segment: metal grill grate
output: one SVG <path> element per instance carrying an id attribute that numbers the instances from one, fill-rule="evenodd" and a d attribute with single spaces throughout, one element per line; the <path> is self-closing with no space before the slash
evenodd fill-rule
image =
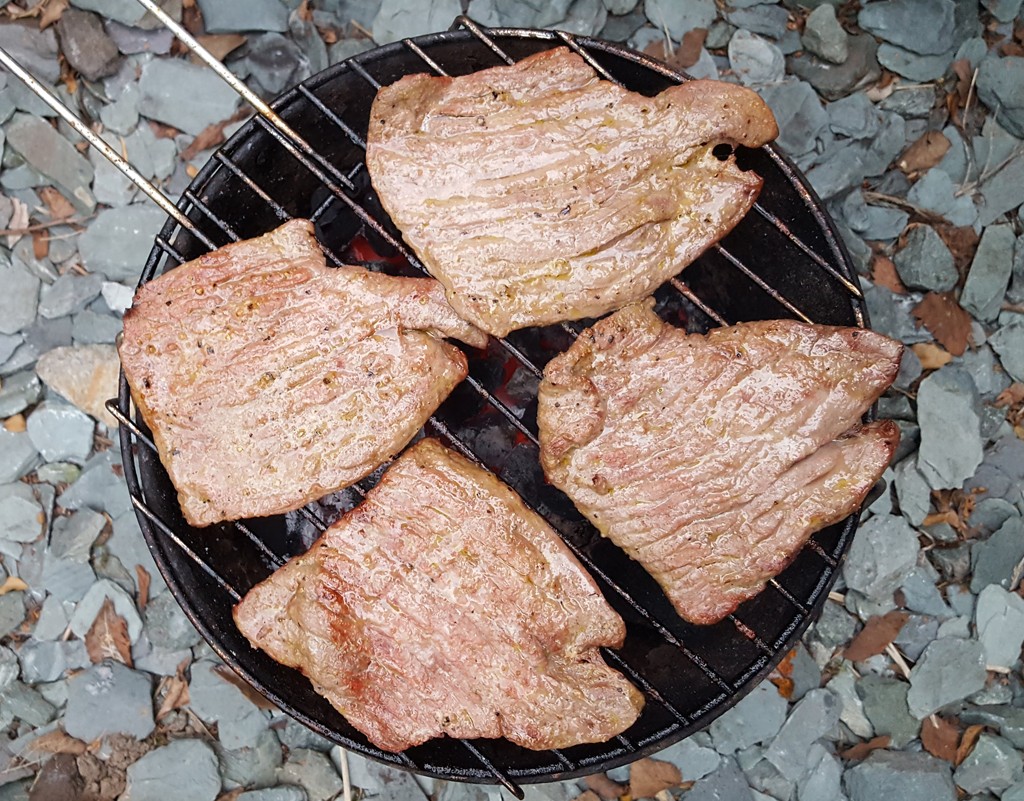
<path id="1" fill-rule="evenodd" d="M 823 601 L 856 523 L 854 517 L 815 536 L 791 568 L 721 625 L 699 628 L 678 620 L 652 580 L 593 532 L 568 501 L 539 477 L 535 409 L 509 398 L 509 377 L 524 370 L 527 382 L 540 378 L 545 360 L 566 347 L 584 323 L 567 323 L 547 329 L 517 332 L 470 357 L 470 375 L 426 425 L 426 432 L 503 478 L 553 524 L 628 624 L 626 647 L 603 655 L 645 692 L 648 707 L 635 727 L 610 743 L 533 753 L 502 742 L 437 740 L 394 756 L 371 747 L 294 672 L 251 650 L 231 624 L 230 608 L 248 589 L 309 544 L 343 510 L 359 502 L 381 473 L 284 518 L 244 521 L 197 531 L 186 525 L 147 431 L 133 416 L 127 384 L 122 374 L 118 400 L 107 405 L 120 423 L 126 478 L 142 528 L 170 585 L 192 620 L 225 660 L 273 700 L 315 730 L 356 751 L 430 775 L 500 783 L 521 796 L 517 782 L 555 780 L 627 763 L 700 729 L 734 703 L 783 657 Z M 413 275 L 424 270 L 372 196 L 362 156 L 369 105 L 377 88 L 409 72 L 466 73 L 562 44 L 574 49 L 607 79 L 652 94 L 683 79 L 662 64 L 607 43 L 549 31 L 486 30 L 460 16 L 457 30 L 379 48 L 312 78 L 278 100 L 273 109 L 288 123 L 283 128 L 258 115 L 213 157 L 178 203 L 189 224 L 171 218 L 162 230 L 142 276 L 142 282 L 217 245 L 256 235 L 295 215 L 312 218 L 328 260 Z M 786 317 L 833 324 L 865 325 L 863 306 L 845 252 L 813 196 L 784 158 L 770 147 L 747 156 L 767 180 L 761 200 L 735 233 L 657 293 L 659 312 L 684 318 L 693 331 L 750 318 Z M 354 243 L 364 240 L 383 256 L 353 251 Z M 509 446 L 496 449 L 483 444 L 489 431 Z"/>

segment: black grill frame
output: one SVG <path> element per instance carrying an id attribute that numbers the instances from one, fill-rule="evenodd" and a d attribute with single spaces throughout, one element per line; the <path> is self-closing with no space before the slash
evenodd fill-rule
<path id="1" fill-rule="evenodd" d="M 173 492 L 142 419 L 134 413 L 123 371 L 117 401 L 108 405 L 119 421 L 126 482 L 144 535 L 172 592 L 196 627 L 228 665 L 280 707 L 323 736 L 367 756 L 424 774 L 447 779 L 499 783 L 521 796 L 518 784 L 564 779 L 609 769 L 653 753 L 704 727 L 741 698 L 778 664 L 822 607 L 857 525 L 857 514 L 814 536 L 794 564 L 763 592 L 718 626 L 700 630 L 680 622 L 647 586 L 625 588 L 601 566 L 608 560 L 604 544 L 561 533 L 633 630 L 641 625 L 655 652 L 667 648 L 673 684 L 695 680 L 709 685 L 701 704 L 683 711 L 670 698 L 680 689 L 633 667 L 619 652 L 603 650 L 609 663 L 630 677 L 665 721 L 634 736 L 632 729 L 610 743 L 545 753 L 528 766 L 520 749 L 503 741 L 436 740 L 396 756 L 372 747 L 317 695 L 303 677 L 254 651 L 225 625 L 224 611 L 249 589 L 231 578 L 235 559 L 252 563 L 239 574 L 251 586 L 309 543 L 267 534 L 264 521 L 242 521 L 196 532 L 184 523 Z M 755 154 L 764 170 L 775 171 L 748 220 L 671 284 L 697 329 L 769 316 L 866 327 L 866 311 L 846 249 L 818 200 L 791 163 L 771 145 Z M 383 248 L 395 248 L 415 270 L 422 269 L 382 212 L 364 209 L 366 177 L 361 159 L 346 171 L 306 142 L 324 137 L 323 133 L 295 142 L 258 116 L 232 137 L 201 170 L 177 205 L 195 224 L 187 231 L 168 218 L 143 270 L 140 283 L 217 245 L 262 233 L 291 216 L 310 216 L 323 243 L 341 208 L 360 221 L 359 229 Z M 625 83 L 674 83 L 687 79 L 658 62 L 614 44 L 556 31 L 485 29 L 461 16 L 451 31 L 399 42 L 365 53 L 313 77 L 281 96 L 272 106 L 292 127 L 295 108 L 314 108 L 332 133 L 361 148 L 359 128 L 316 94 L 348 74 L 365 81 L 365 107 L 378 87 L 399 77 L 382 73 L 414 55 L 420 70 L 444 74 L 442 64 L 453 49 L 469 47 L 481 64 L 455 63 L 464 72 L 515 59 L 508 52 L 567 45 L 609 80 L 616 80 L 607 63 L 629 72 Z M 309 210 L 296 215 L 295 196 L 280 196 L 288 187 L 263 188 L 276 168 L 267 154 L 278 146 L 320 187 L 308 196 Z M 536 431 L 488 387 L 486 378 L 471 374 L 463 389 L 534 447 Z M 326 504 L 313 503 L 299 513 L 320 532 L 340 509 L 353 505 L 373 484 L 380 471 Z M 434 415 L 425 431 L 479 463 L 476 452 L 442 415 Z M 541 373 L 514 335 L 494 346 L 537 378 Z M 220 209 L 236 200 L 263 204 L 264 212 L 230 218 Z M 743 287 L 742 298 L 727 297 L 718 286 L 724 269 Z M 788 252 L 805 261 L 799 270 L 777 269 L 768 262 Z M 745 651 L 748 655 L 732 676 L 722 676 L 721 660 Z M 785 619 L 767 635 L 759 613 L 778 612 Z M 749 248 L 752 239 L 757 262 L 736 255 L 734 244 Z M 558 329 L 572 338 L 583 323 L 563 323 Z M 526 496 L 526 501 L 544 514 L 547 500 Z M 342 254 L 325 246 L 329 262 L 342 263 Z"/>

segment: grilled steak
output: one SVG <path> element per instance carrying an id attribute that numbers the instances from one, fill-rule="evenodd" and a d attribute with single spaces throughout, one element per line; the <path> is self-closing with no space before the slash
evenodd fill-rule
<path id="1" fill-rule="evenodd" d="M 463 353 L 439 338 L 448 334 L 474 345 L 484 346 L 487 336 L 456 317 L 435 280 L 390 277 L 356 267 L 328 268 L 308 221 L 294 220 L 259 238 L 229 245 L 170 271 L 141 287 L 124 319 L 124 337 L 118 351 L 136 404 L 153 433 L 162 461 L 176 487 L 185 517 L 192 525 L 285 512 L 358 480 L 403 448 L 468 370 Z"/>
<path id="2" fill-rule="evenodd" d="M 752 322 L 693 336 L 662 322 L 647 303 L 630 305 L 584 332 L 568 351 L 549 362 L 539 393 L 541 460 L 548 479 L 566 493 L 598 529 L 644 566 L 657 580 L 681 616 L 695 623 L 715 623 L 762 589 L 767 581 L 788 565 L 811 534 L 853 512 L 888 464 L 898 441 L 898 429 L 891 420 L 859 426 L 860 417 L 895 378 L 902 345 L 868 330 L 807 325 L 790 321 Z"/>
<path id="3" fill-rule="evenodd" d="M 546 749 L 607 740 L 633 724 L 644 702 L 638 691 L 602 660 L 597 647 L 621 645 L 626 627 L 552 529 L 497 478 L 430 439 L 419 442 L 398 459 L 362 503 L 329 528 L 313 547 L 251 590 L 234 611 L 236 623 L 245 636 L 277 661 L 302 670 L 326 698 L 379 748 L 396 752 L 442 734 L 462 738 L 503 737 L 528 748 Z"/>
<path id="4" fill-rule="evenodd" d="M 432 275 L 443 283 L 453 308 L 475 325 L 499 337 L 522 327 L 599 315 L 646 296 L 731 230 L 753 204 L 763 181 L 753 173 L 740 171 L 732 157 L 720 162 L 711 152 L 720 143 L 758 147 L 778 135 L 772 112 L 753 91 L 726 83 L 700 80 L 674 86 L 651 99 L 600 79 L 581 57 L 562 47 L 517 62 L 456 78 L 411 75 L 379 91 L 371 110 L 366 157 L 372 182 L 386 210 Z"/>

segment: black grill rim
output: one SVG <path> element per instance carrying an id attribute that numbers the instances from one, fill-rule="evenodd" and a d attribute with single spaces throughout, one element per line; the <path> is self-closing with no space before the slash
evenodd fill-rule
<path id="1" fill-rule="evenodd" d="M 129 388 L 123 370 L 120 375 L 118 398 L 108 405 L 121 421 L 119 435 L 125 478 L 142 532 L 171 591 L 193 624 L 224 662 L 281 709 L 317 733 L 353 751 L 382 762 L 438 778 L 503 784 L 521 798 L 521 789 L 515 784 L 556 781 L 605 771 L 650 755 L 706 727 L 768 676 L 818 615 L 845 559 L 860 513 L 856 513 L 845 520 L 836 546 L 829 555 L 811 607 L 789 631 L 784 642 L 758 671 L 742 678 L 742 685 L 708 711 L 695 716 L 697 721 L 641 745 L 631 746 L 597 762 L 582 762 L 572 769 L 536 773 L 506 772 L 494 764 L 471 743 L 461 743 L 475 755 L 482 768 L 476 770 L 449 769 L 431 765 L 415 765 L 406 757 L 377 750 L 344 736 L 294 709 L 274 687 L 270 677 L 258 676 L 239 665 L 236 656 L 222 644 L 205 619 L 195 610 L 192 590 L 184 585 L 170 563 L 168 538 L 174 543 L 173 531 L 160 531 L 162 524 L 147 507 L 135 456 L 141 440 L 145 441 L 145 426 L 138 413 L 133 417 Z M 556 46 L 575 43 L 587 50 L 626 58 L 675 82 L 689 79 L 684 75 L 649 57 L 613 43 L 544 30 L 506 28 L 482 29 L 463 17 L 458 20 L 462 28 L 411 39 L 416 46 L 429 50 L 435 44 L 486 37 L 496 40 L 522 38 L 542 40 Z M 860 286 L 847 249 L 818 197 L 790 160 L 772 144 L 764 148 L 812 214 L 825 239 L 833 267 L 855 286 Z M 332 79 L 362 62 L 382 61 L 410 46 L 408 40 L 379 47 L 323 71 L 281 95 L 271 105 L 276 111 L 303 100 L 300 86 L 313 90 Z M 173 249 L 176 233 L 183 234 L 177 222 L 168 217 L 145 264 L 138 286 L 152 279 Z M 199 224 L 204 216 L 188 196 L 195 198 L 222 166 L 215 156 L 204 165 L 176 206 Z M 248 138 L 259 135 L 260 120 L 251 118 L 219 151 L 230 153 Z M 868 327 L 867 310 L 862 298 L 850 297 L 853 314 L 861 327 Z M 193 555 L 192 559 L 202 566 L 202 559 Z M 449 741 L 452 748 L 460 747 L 456 741 Z M 874 419 L 874 408 L 866 418 Z"/>

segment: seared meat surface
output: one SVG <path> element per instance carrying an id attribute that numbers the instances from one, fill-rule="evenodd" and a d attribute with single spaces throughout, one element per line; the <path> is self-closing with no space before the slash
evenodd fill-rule
<path id="1" fill-rule="evenodd" d="M 662 322 L 647 303 L 631 305 L 586 330 L 567 352 L 550 361 L 538 394 L 541 459 L 547 478 L 567 494 L 596 527 L 652 573 L 681 616 L 695 623 L 714 623 L 762 590 L 766 582 L 788 565 L 811 534 L 855 511 L 890 461 L 900 435 L 891 420 L 860 426 L 860 417 L 896 377 L 902 345 L 865 329 L 816 326 L 781 320 L 746 323 L 693 336 Z"/>
<path id="2" fill-rule="evenodd" d="M 500 337 L 517 328 L 600 315 L 646 296 L 731 230 L 753 204 L 763 182 L 756 174 L 740 171 L 732 157 L 720 162 L 711 151 L 718 144 L 758 147 L 778 135 L 772 112 L 753 91 L 718 81 L 695 80 L 670 88 L 651 99 L 599 78 L 581 57 L 562 46 L 516 63 L 454 78 L 410 75 L 379 91 L 371 110 L 366 158 L 372 182 L 386 210 L 432 275 L 444 284 L 450 302 L 462 317 Z"/>
<path id="3" fill-rule="evenodd" d="M 285 665 L 300 669 L 343 715 L 381 749 L 399 751 L 437 736 L 505 738 L 529 748 L 546 749 L 607 740 L 632 725 L 643 705 L 641 693 L 603 662 L 597 647 L 621 645 L 626 627 L 554 531 L 499 479 L 430 439 L 420 441 L 397 460 L 363 502 L 328 529 L 310 550 L 252 589 L 235 609 L 235 622 L 251 643 Z"/>
<path id="4" fill-rule="evenodd" d="M 193 525 L 285 512 L 357 481 L 400 451 L 468 370 L 464 354 L 440 337 L 453 336 L 478 347 L 486 344 L 486 335 L 461 320 L 446 302 L 441 286 L 432 279 L 395 278 L 354 267 L 328 268 L 308 221 L 294 220 L 263 236 L 223 247 L 164 274 L 141 287 L 124 319 L 124 338 L 118 349 L 134 400 L 153 433 L 161 459 L 176 488 L 185 518 Z"/>

